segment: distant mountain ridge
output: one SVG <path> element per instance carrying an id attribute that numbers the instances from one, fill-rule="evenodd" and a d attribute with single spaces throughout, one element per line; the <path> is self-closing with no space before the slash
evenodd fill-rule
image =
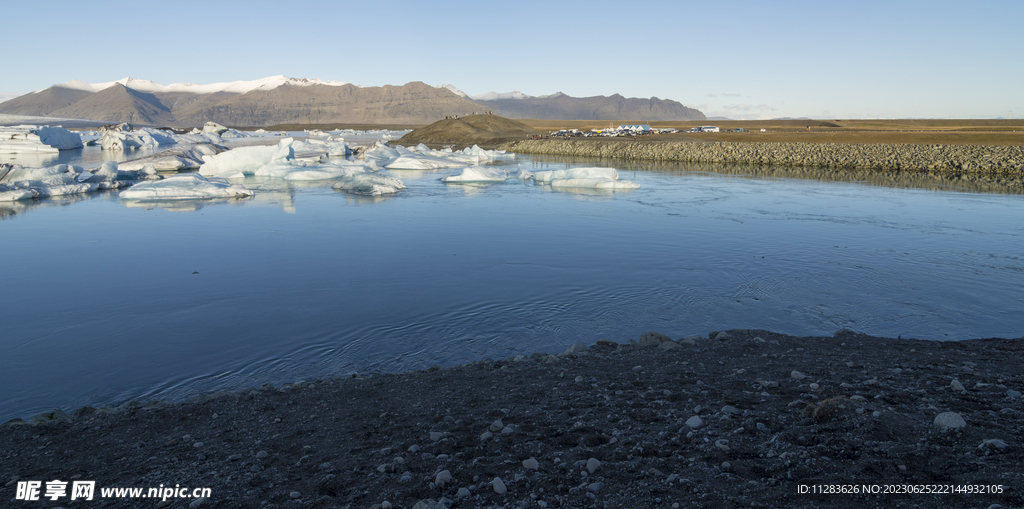
<path id="1" fill-rule="evenodd" d="M 93 84 L 75 80 L 59 84 L 0 103 L 0 113 L 17 115 L 44 116 L 183 127 L 198 126 L 210 121 L 233 126 L 266 126 L 280 124 L 367 123 L 425 124 L 449 117 L 488 112 L 511 118 L 582 120 L 704 120 L 704 114 L 673 100 L 625 98 L 620 95 L 574 98 L 560 92 L 546 96 L 530 96 L 517 91 L 470 96 L 452 85 L 434 87 L 417 81 L 400 86 L 360 87 L 346 82 L 302 79 L 273 76 L 257 80 L 201 85 L 186 83 L 162 85 L 146 80 L 126 78 L 112 82 Z"/>

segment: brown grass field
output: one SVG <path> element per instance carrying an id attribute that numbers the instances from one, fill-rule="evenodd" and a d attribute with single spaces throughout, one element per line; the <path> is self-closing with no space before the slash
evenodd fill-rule
<path id="1" fill-rule="evenodd" d="M 567 121 L 527 119 L 521 121 L 538 130 L 546 132 L 575 128 L 583 131 L 622 124 L 648 123 L 655 128 L 673 128 L 683 130 L 705 125 L 715 125 L 723 130 L 742 128 L 753 132 L 745 133 L 682 133 L 649 136 L 642 139 L 672 141 L 687 139 L 700 139 L 709 141 L 835 143 L 986 145 L 1013 146 L 1024 145 L 1024 120 L 966 120 L 928 119 L 882 120 L 794 120 L 728 121 L 616 121 Z M 759 131 L 766 128 L 765 134 Z"/>

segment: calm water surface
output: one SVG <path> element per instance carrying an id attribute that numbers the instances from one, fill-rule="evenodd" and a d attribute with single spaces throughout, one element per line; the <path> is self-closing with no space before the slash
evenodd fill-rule
<path id="1" fill-rule="evenodd" d="M 446 185 L 437 179 L 460 171 L 394 172 L 409 188 L 393 197 L 370 200 L 333 191 L 326 184 L 247 179 L 258 195 L 252 200 L 125 204 L 112 194 L 10 205 L 0 225 L 1 284 L 6 296 L 0 309 L 0 420 L 51 409 L 110 404 L 130 399 L 179 399 L 202 392 L 349 374 L 422 368 L 539 351 L 557 353 L 573 342 L 591 343 L 604 337 L 623 342 L 651 330 L 677 337 L 730 328 L 759 328 L 797 335 L 831 334 L 842 326 L 877 335 L 949 340 L 1024 334 L 1024 199 L 1021 195 L 931 190 L 800 179 L 739 176 L 704 166 L 616 165 L 622 177 L 642 183 L 643 188 L 627 193 L 564 192 L 517 181 L 487 185 Z M 596 165 L 590 161 L 520 157 L 515 163 L 532 170 Z"/>

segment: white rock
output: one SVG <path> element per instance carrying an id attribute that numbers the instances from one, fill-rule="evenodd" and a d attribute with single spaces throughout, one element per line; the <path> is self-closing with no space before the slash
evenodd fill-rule
<path id="1" fill-rule="evenodd" d="M 934 420 L 934 425 L 945 430 L 954 429 L 961 429 L 966 427 L 966 422 L 960 414 L 955 412 L 944 412 L 937 415 Z"/>
<path id="2" fill-rule="evenodd" d="M 492 482 L 493 489 L 497 494 L 502 495 L 506 493 L 507 489 L 504 483 L 500 477 L 496 477 Z"/>
<path id="3" fill-rule="evenodd" d="M 460 487 L 456 495 L 457 498 L 466 498 L 471 496 L 471 492 L 466 488 L 464 487 Z"/>
<path id="4" fill-rule="evenodd" d="M 539 463 L 535 458 L 530 458 L 523 461 L 522 464 L 524 468 L 532 470 L 539 470 Z"/>
<path id="5" fill-rule="evenodd" d="M 443 438 L 444 434 L 445 433 L 439 432 L 431 432 L 430 435 L 430 440 L 434 442 L 436 442 Z"/>
<path id="6" fill-rule="evenodd" d="M 445 486 L 449 482 L 452 480 L 452 476 L 449 470 L 443 470 L 435 475 L 434 485 L 440 488 Z"/>
<path id="7" fill-rule="evenodd" d="M 953 379 L 950 384 L 950 386 L 954 391 L 959 392 L 966 392 L 966 390 L 962 383 L 958 380 L 957 379 Z"/>
<path id="8" fill-rule="evenodd" d="M 697 429 L 703 426 L 704 423 L 700 417 L 695 415 L 690 418 L 686 421 L 685 420 L 685 425 L 693 429 Z"/>
<path id="9" fill-rule="evenodd" d="M 795 379 L 796 380 L 801 380 L 807 377 L 806 376 L 805 374 L 799 371 L 793 370 L 791 373 L 791 378 Z"/>
<path id="10" fill-rule="evenodd" d="M 601 462 L 595 458 L 589 458 L 586 463 L 586 467 L 589 473 L 593 474 L 601 465 Z"/>

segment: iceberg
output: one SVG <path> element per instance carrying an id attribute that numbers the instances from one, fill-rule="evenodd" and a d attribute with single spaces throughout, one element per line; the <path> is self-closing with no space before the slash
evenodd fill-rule
<path id="1" fill-rule="evenodd" d="M 93 171 L 87 171 L 79 166 L 65 164 L 40 168 L 24 167 L 16 165 L 8 168 L 6 173 L 0 179 L 0 201 L 14 201 L 35 198 L 42 198 L 71 195 L 130 186 L 138 179 L 156 176 L 155 170 L 141 170 L 129 172 L 120 171 L 116 162 L 108 161 L 101 167 Z"/>
<path id="2" fill-rule="evenodd" d="M 214 122 L 206 122 L 201 132 L 197 132 L 194 130 L 192 134 L 202 134 L 218 136 L 221 138 L 242 138 L 253 137 L 250 134 L 234 129 L 229 128 Z"/>
<path id="3" fill-rule="evenodd" d="M 372 160 L 367 164 L 361 162 L 344 160 L 334 161 L 317 156 L 316 160 L 302 160 L 296 155 L 295 140 L 291 138 L 284 138 L 275 146 L 259 146 L 241 147 L 211 156 L 203 156 L 204 163 L 199 169 L 199 174 L 224 178 L 242 178 L 248 175 L 260 177 L 270 177 L 288 180 L 321 180 L 352 176 L 358 173 L 376 172 L 376 167 Z M 330 141 L 326 143 L 344 143 Z"/>
<path id="4" fill-rule="evenodd" d="M 604 190 L 628 190 L 640 188 L 640 184 L 626 180 L 616 180 L 608 178 L 576 178 L 554 179 L 550 181 L 551 188 L 586 188 Z"/>
<path id="5" fill-rule="evenodd" d="M 393 170 L 398 169 L 417 170 L 440 169 L 456 168 L 466 166 L 466 161 L 450 160 L 436 157 L 413 155 L 402 156 L 384 165 L 385 168 Z"/>
<path id="6" fill-rule="evenodd" d="M 62 127 L 38 126 L 31 126 L 24 125 L 9 127 L 0 127 L 0 153 L 16 154 L 21 153 L 56 153 L 62 150 L 81 148 L 83 145 L 80 134 L 71 132 Z"/>
<path id="7" fill-rule="evenodd" d="M 266 165 L 285 163 L 289 160 L 294 158 L 294 151 L 291 146 L 294 139 L 286 138 L 279 141 L 277 145 L 240 147 L 215 155 L 204 155 L 202 164 L 199 169 L 199 173 L 206 176 L 212 176 L 226 178 L 240 178 L 248 174 L 253 174 Z"/>
<path id="8" fill-rule="evenodd" d="M 509 177 L 508 172 L 502 168 L 488 167 L 468 167 L 463 169 L 461 175 L 453 175 L 447 176 L 441 179 L 442 182 L 505 182 Z"/>
<path id="9" fill-rule="evenodd" d="M 214 155 L 227 151 L 227 148 L 212 144 L 197 144 L 187 148 L 176 148 L 167 150 L 145 157 L 126 162 L 120 164 L 120 169 L 127 171 L 139 170 L 145 167 L 149 166 L 160 172 L 166 172 L 188 170 L 197 170 L 203 165 L 203 156 Z"/>
<path id="10" fill-rule="evenodd" d="M 363 173 L 344 177 L 336 183 L 332 185 L 333 189 L 359 195 L 372 196 L 379 196 L 383 194 L 390 194 L 398 192 L 406 187 L 401 180 L 392 176 L 373 173 Z"/>
<path id="11" fill-rule="evenodd" d="M 557 179 L 579 179 L 602 178 L 617 180 L 618 176 L 617 170 L 613 168 L 586 167 L 563 170 L 556 170 L 538 171 L 533 173 L 534 182 L 548 182 Z"/>
<path id="12" fill-rule="evenodd" d="M 396 149 L 391 147 L 385 142 L 381 141 L 377 141 L 372 147 L 364 151 L 360 154 L 360 158 L 366 161 L 374 161 L 379 166 L 385 166 L 390 162 L 402 156 Z"/>
<path id="13" fill-rule="evenodd" d="M 208 178 L 196 173 L 185 173 L 171 176 L 159 181 L 140 183 L 120 193 L 120 198 L 127 200 L 179 200 L 225 198 L 240 198 L 254 196 L 254 192 L 241 185 L 229 183 L 226 179 L 214 177 Z"/>

